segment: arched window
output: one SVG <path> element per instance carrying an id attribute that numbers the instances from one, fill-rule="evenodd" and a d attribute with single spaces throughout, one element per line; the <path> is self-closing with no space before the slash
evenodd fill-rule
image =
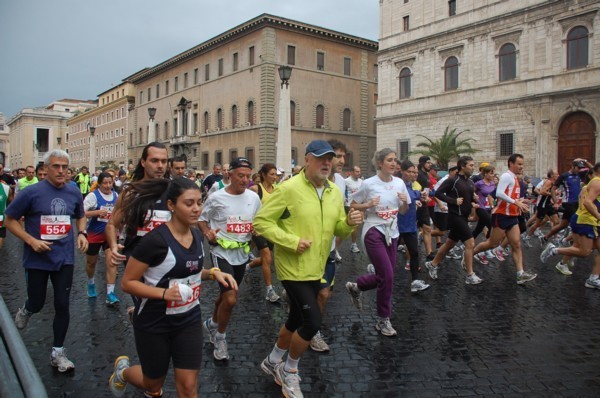
<path id="1" fill-rule="evenodd" d="M 343 115 L 342 130 L 345 131 L 350 131 L 351 127 L 351 113 L 350 109 L 346 108 L 343 111 Z"/>
<path id="2" fill-rule="evenodd" d="M 588 60 L 589 32 L 584 26 L 577 26 L 570 31 L 567 36 L 567 68 L 572 69 L 584 67 L 588 65 Z"/>
<path id="3" fill-rule="evenodd" d="M 252 126 L 255 124 L 254 115 L 254 105 L 253 101 L 249 101 L 248 104 L 248 112 L 247 119 L 248 123 Z"/>
<path id="4" fill-rule="evenodd" d="M 514 45 L 510 43 L 502 45 L 499 51 L 499 81 L 508 81 L 516 79 L 516 49 Z"/>
<path id="5" fill-rule="evenodd" d="M 209 130 L 209 114 L 206 110 L 203 115 L 203 129 L 206 134 Z"/>
<path id="6" fill-rule="evenodd" d="M 445 91 L 453 90 L 458 88 L 458 84 L 459 66 L 458 59 L 453 56 L 448 58 L 444 64 L 444 78 L 445 86 L 444 84 Z"/>
<path id="7" fill-rule="evenodd" d="M 403 68 L 400 73 L 399 77 L 400 83 L 400 99 L 409 98 L 411 95 L 411 78 L 412 74 L 409 68 Z"/>
<path id="8" fill-rule="evenodd" d="M 217 111 L 217 128 L 220 130 L 224 129 L 223 128 L 223 112 L 221 108 L 220 107 Z"/>
<path id="9" fill-rule="evenodd" d="M 231 109 L 231 120 L 232 128 L 237 128 L 238 126 L 238 119 L 237 106 L 235 105 L 233 105 Z"/>
<path id="10" fill-rule="evenodd" d="M 316 108 L 316 128 L 323 128 L 325 127 L 324 116 L 324 106 L 320 105 L 319 104 Z"/>
<path id="11" fill-rule="evenodd" d="M 291 126 L 295 126 L 296 124 L 296 105 L 294 101 L 290 101 L 290 116 Z"/>

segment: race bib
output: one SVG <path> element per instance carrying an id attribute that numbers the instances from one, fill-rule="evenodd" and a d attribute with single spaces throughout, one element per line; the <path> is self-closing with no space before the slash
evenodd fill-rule
<path id="1" fill-rule="evenodd" d="M 97 219 L 98 221 L 107 223 L 110 219 L 114 206 L 101 206 L 99 210 L 105 210 L 107 211 L 107 215 L 104 217 L 98 217 Z"/>
<path id="2" fill-rule="evenodd" d="M 383 219 L 383 220 L 387 220 L 391 218 L 396 216 L 398 212 L 398 209 L 390 209 L 377 206 L 376 211 L 377 216 Z"/>
<path id="3" fill-rule="evenodd" d="M 67 237 L 71 228 L 71 221 L 70 216 L 66 215 L 42 215 L 40 219 L 40 238 L 43 240 L 58 240 L 63 239 Z"/>
<path id="4" fill-rule="evenodd" d="M 187 302 L 175 301 L 167 301 L 166 315 L 171 315 L 184 313 L 199 305 L 199 299 L 201 291 L 201 272 L 184 278 L 173 279 L 169 280 L 169 288 L 173 287 L 177 283 L 187 285 L 193 290 L 193 295 Z"/>
<path id="5" fill-rule="evenodd" d="M 169 221 L 171 217 L 171 212 L 164 210 L 155 210 L 152 212 L 149 210 L 146 217 L 146 220 L 150 220 L 145 226 L 137 229 L 137 236 L 143 236 L 154 229 L 160 225 L 165 223 Z M 150 217 L 152 213 L 152 219 Z"/>
<path id="6" fill-rule="evenodd" d="M 253 225 L 251 220 L 244 220 L 242 216 L 228 216 L 226 223 L 226 232 L 234 234 L 246 234 L 251 233 L 253 229 Z"/>

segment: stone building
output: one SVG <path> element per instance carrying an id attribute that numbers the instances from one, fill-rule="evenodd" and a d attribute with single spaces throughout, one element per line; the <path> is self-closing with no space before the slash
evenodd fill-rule
<path id="1" fill-rule="evenodd" d="M 11 167 L 7 163 L 9 159 L 9 151 L 10 147 L 9 142 L 9 135 L 8 126 L 6 125 L 6 121 L 3 113 L 0 111 L 0 162 L 7 167 Z"/>
<path id="2" fill-rule="evenodd" d="M 9 163 L 12 169 L 30 165 L 35 166 L 43 161 L 46 152 L 63 147 L 62 140 L 68 134 L 67 120 L 76 114 L 97 106 L 95 101 L 68 99 L 63 99 L 52 103 L 46 107 L 34 108 L 25 108 L 12 117 L 8 121 L 10 145 Z"/>
<path id="3" fill-rule="evenodd" d="M 69 152 L 72 166 L 78 169 L 83 166 L 90 167 L 92 149 L 94 153 L 94 169 L 99 169 L 103 167 L 124 168 L 128 163 L 128 135 L 130 121 L 129 112 L 133 108 L 135 100 L 135 87 L 130 83 L 124 82 L 99 94 L 97 99 L 98 107 L 90 109 L 86 112 L 74 116 L 67 122 L 68 130 L 63 147 Z M 94 127 L 93 143 L 90 136 L 90 127 Z"/>
<path id="4" fill-rule="evenodd" d="M 304 148 L 311 140 L 337 138 L 348 146 L 349 156 L 346 162 L 347 169 L 356 164 L 366 169 L 375 147 L 376 54 L 377 43 L 372 41 L 284 18 L 263 14 L 167 60 L 153 67 L 144 69 L 125 79 L 136 86 L 135 108 L 130 112 L 130 160 L 135 162 L 147 142 L 149 133 L 168 146 L 170 156 L 186 156 L 190 168 L 210 170 L 214 162 L 225 163 L 237 156 L 246 156 L 256 165 L 275 161 L 280 83 L 278 67 L 285 64 L 293 67 L 289 88 L 291 93 L 292 151 L 293 162 L 303 164 Z M 149 109 L 155 113 L 150 121 Z"/>
<path id="5" fill-rule="evenodd" d="M 600 160 L 597 127 L 600 120 L 600 41 L 594 34 L 600 23 L 599 2 L 591 0 L 483 0 L 444 1 L 434 0 L 411 1 L 380 0 L 379 94 L 377 112 L 378 147 L 392 146 L 403 156 L 424 140 L 415 134 L 421 134 L 433 139 L 440 137 L 447 125 L 471 131 L 462 135 L 476 139 L 475 147 L 481 151 L 474 155 L 477 162 L 490 161 L 501 171 L 506 169 L 506 158 L 513 152 L 523 153 L 526 160 L 526 173 L 541 176 L 551 166 L 565 172 L 574 157 L 584 157 L 591 161 Z"/>

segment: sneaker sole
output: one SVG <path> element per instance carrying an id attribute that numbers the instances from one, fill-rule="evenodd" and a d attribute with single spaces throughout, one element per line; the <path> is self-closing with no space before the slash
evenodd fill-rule
<path id="1" fill-rule="evenodd" d="M 281 385 L 280 384 L 277 379 L 275 372 L 276 371 L 271 371 L 270 369 L 265 366 L 263 362 L 261 362 L 261 370 L 266 374 L 272 376 L 275 382 L 279 385 Z"/>
<path id="2" fill-rule="evenodd" d="M 517 284 L 524 284 L 537 278 L 537 275 L 535 276 L 530 279 L 517 281 Z"/>
<path id="3" fill-rule="evenodd" d="M 229 355 L 225 356 L 227 357 L 220 358 L 216 353 L 216 352 L 213 351 L 213 356 L 215 359 L 220 361 L 229 360 Z"/>
<path id="4" fill-rule="evenodd" d="M 585 287 L 587 288 L 596 289 L 600 289 L 600 287 L 598 286 L 597 286 L 590 284 L 586 281 L 585 283 Z"/>
<path id="5" fill-rule="evenodd" d="M 61 373 L 66 373 L 66 372 L 74 370 L 74 366 L 65 368 L 61 367 L 60 366 L 55 364 L 51 361 L 50 363 L 52 367 L 57 368 L 57 370 Z"/>
<path id="6" fill-rule="evenodd" d="M 570 271 L 565 271 L 561 269 L 557 266 L 555 268 L 557 271 L 563 275 L 567 276 L 571 276 L 572 274 L 572 272 Z"/>
<path id="7" fill-rule="evenodd" d="M 390 334 L 388 333 L 384 333 L 379 327 L 375 326 L 375 329 L 382 335 L 388 337 L 393 337 L 397 335 L 397 333 Z"/>

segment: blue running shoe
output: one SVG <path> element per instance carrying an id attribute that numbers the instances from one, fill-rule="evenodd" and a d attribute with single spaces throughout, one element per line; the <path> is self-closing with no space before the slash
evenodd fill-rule
<path id="1" fill-rule="evenodd" d="M 112 292 L 108 294 L 105 302 L 107 306 L 111 307 L 114 306 L 120 302 L 120 301 L 114 292 Z"/>
<path id="2" fill-rule="evenodd" d="M 93 298 L 97 297 L 96 289 L 95 288 L 95 284 L 91 283 L 88 283 L 87 288 L 87 294 L 89 298 Z"/>

